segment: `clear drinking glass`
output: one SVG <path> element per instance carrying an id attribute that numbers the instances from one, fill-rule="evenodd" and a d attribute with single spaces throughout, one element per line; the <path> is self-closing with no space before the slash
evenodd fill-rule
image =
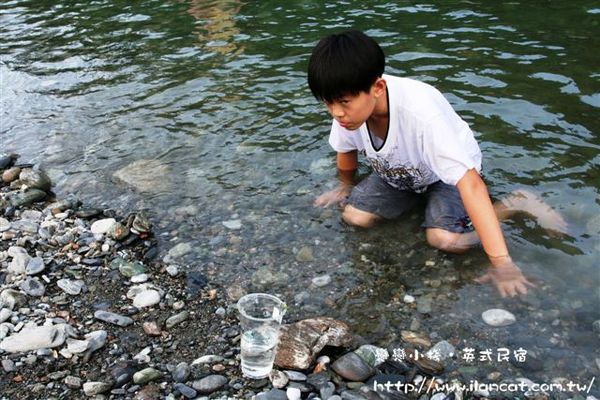
<path id="1" fill-rule="evenodd" d="M 277 347 L 281 322 L 287 307 L 285 303 L 276 297 L 265 293 L 251 293 L 240 298 L 237 304 L 242 331 L 241 344 L 241 368 L 244 376 L 255 379 L 261 379 L 267 377 L 272 369 Z"/>

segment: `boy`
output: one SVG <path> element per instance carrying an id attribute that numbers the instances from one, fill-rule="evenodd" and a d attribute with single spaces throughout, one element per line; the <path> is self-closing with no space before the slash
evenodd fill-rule
<path id="1" fill-rule="evenodd" d="M 492 205 L 485 184 L 480 177 L 481 165 L 481 152 L 468 125 L 454 111 L 442 94 L 430 85 L 413 80 L 383 74 L 385 61 L 383 51 L 375 41 L 360 31 L 347 31 L 323 38 L 314 49 L 309 61 L 307 81 L 314 96 L 325 103 L 333 119 L 329 142 L 337 154 L 337 166 L 342 182 L 337 188 L 318 197 L 314 205 L 325 206 L 344 202 L 342 217 L 347 224 L 368 228 L 380 220 L 396 218 L 409 209 L 421 198 L 427 199 L 425 222 L 426 236 L 429 244 L 444 251 L 461 253 L 480 241 L 492 265 L 488 273 L 480 278 L 480 282 L 493 282 L 503 297 L 527 293 L 527 287 L 532 286 L 511 259 L 497 217 L 505 218 L 516 210 L 524 210 L 546 219 L 547 224 L 559 229 L 564 226 L 563 221 L 532 194 L 523 191 L 496 205 Z M 358 151 L 364 152 L 375 172 L 354 187 L 354 176 L 358 166 Z"/>

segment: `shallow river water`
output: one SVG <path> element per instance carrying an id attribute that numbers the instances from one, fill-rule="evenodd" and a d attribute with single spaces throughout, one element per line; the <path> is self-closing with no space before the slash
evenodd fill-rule
<path id="1" fill-rule="evenodd" d="M 433 342 L 446 339 L 457 347 L 460 356 L 446 367 L 465 378 L 482 378 L 497 370 L 506 378 L 526 377 L 542 383 L 565 377 L 584 384 L 600 372 L 600 288 L 600 80 L 599 59 L 600 7 L 593 1 L 517 2 L 440 1 L 427 3 L 371 1 L 297 2 L 255 1 L 116 1 L 66 2 L 14 0 L 0 3 L 0 151 L 20 153 L 20 161 L 40 164 L 50 174 L 59 197 L 74 193 L 86 203 L 128 211 L 145 209 L 155 223 L 163 255 L 180 243 L 189 244 L 187 253 L 173 261 L 202 271 L 224 285 L 279 294 L 290 306 L 289 319 L 326 315 L 347 320 L 367 342 L 392 346 L 406 328 L 430 335 Z M 324 34 L 351 27 L 363 30 L 378 40 L 387 55 L 386 72 L 423 80 L 438 87 L 475 132 L 484 155 L 485 178 L 495 199 L 516 189 L 531 189 L 562 214 L 570 226 L 567 236 L 550 235 L 528 216 L 518 216 L 502 225 L 513 257 L 538 286 L 530 295 L 517 299 L 501 299 L 492 287 L 475 284 L 472 279 L 486 272 L 487 262 L 480 248 L 461 256 L 447 255 L 427 247 L 421 226 L 422 209 L 366 232 L 343 225 L 336 209 L 314 209 L 313 198 L 336 184 L 334 157 L 326 142 L 330 121 L 324 107 L 311 97 L 304 74 L 311 48 Z M 503 348 L 528 350 L 528 363 L 486 360 L 468 361 L 461 357 L 466 347 L 482 350 Z M 505 308 L 517 316 L 517 323 L 503 329 L 484 325 L 480 313 L 491 308 Z M 406 293 L 417 299 L 413 305 L 403 301 Z"/>

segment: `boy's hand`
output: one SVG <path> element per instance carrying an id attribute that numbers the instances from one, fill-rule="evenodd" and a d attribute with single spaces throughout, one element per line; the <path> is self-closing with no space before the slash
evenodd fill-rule
<path id="1" fill-rule="evenodd" d="M 351 185 L 342 184 L 336 188 L 323 194 L 316 198 L 313 204 L 318 207 L 327 207 L 333 204 L 339 204 L 343 200 L 350 194 L 352 187 Z"/>
<path id="2" fill-rule="evenodd" d="M 512 297 L 519 294 L 526 294 L 528 290 L 526 286 L 535 287 L 535 285 L 528 280 L 510 258 L 511 257 L 506 257 L 505 259 L 496 261 L 486 274 L 475 280 L 480 283 L 485 283 L 492 282 L 500 293 L 502 297 L 508 296 Z"/>

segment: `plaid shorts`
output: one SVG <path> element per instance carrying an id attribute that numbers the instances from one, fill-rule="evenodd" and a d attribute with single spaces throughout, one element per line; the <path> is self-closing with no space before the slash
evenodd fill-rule
<path id="1" fill-rule="evenodd" d="M 473 227 L 462 202 L 460 195 L 456 187 L 439 181 L 429 185 L 423 193 L 418 193 L 408 190 L 399 190 L 389 185 L 374 172 L 354 187 L 346 203 L 358 209 L 378 215 L 386 219 L 396 219 L 422 201 L 426 201 L 425 220 L 421 227 L 428 228 L 439 228 L 456 233 L 464 233 L 473 231 Z"/>

